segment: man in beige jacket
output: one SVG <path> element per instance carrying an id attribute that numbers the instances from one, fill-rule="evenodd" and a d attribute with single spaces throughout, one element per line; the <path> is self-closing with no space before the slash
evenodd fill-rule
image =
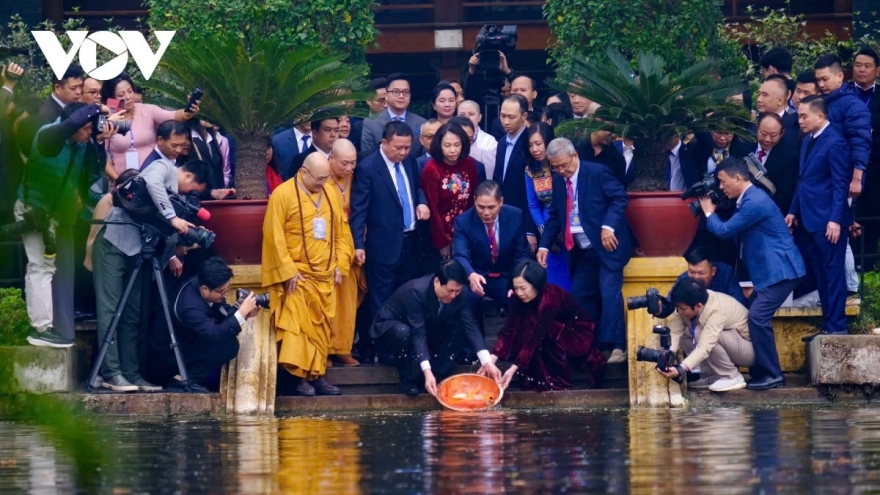
<path id="1" fill-rule="evenodd" d="M 690 385 L 696 388 L 707 387 L 714 392 L 723 392 L 745 388 L 746 383 L 738 368 L 752 366 L 754 362 L 754 350 L 749 337 L 748 322 L 748 310 L 740 303 L 728 295 L 708 290 L 702 280 L 687 278 L 676 283 L 671 292 L 672 301 L 676 308 L 676 313 L 670 317 L 668 324 L 672 339 L 671 351 L 676 351 L 680 347 L 688 355 L 679 366 L 686 371 L 694 370 L 699 364 L 702 370 L 700 380 Z M 679 369 L 671 368 L 667 372 L 659 372 L 670 379 L 679 376 Z"/>

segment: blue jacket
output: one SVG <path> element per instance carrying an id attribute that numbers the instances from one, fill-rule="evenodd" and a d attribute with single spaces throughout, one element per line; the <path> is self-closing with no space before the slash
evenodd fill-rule
<path id="1" fill-rule="evenodd" d="M 622 270 L 632 256 L 632 246 L 629 227 L 625 217 L 625 211 L 628 205 L 628 196 L 622 183 L 614 177 L 608 167 L 598 163 L 581 161 L 579 167 L 577 183 L 578 206 L 581 223 L 585 234 L 592 244 L 601 262 L 609 270 Z M 553 194 L 548 217 L 540 242 L 540 247 L 549 249 L 560 233 L 564 232 L 565 225 L 569 220 L 566 214 L 567 194 L 565 179 L 559 174 L 553 177 Z M 618 242 L 618 247 L 613 251 L 607 251 L 601 244 L 601 231 L 603 224 L 613 228 Z"/>
<path id="2" fill-rule="evenodd" d="M 839 128 L 848 145 L 851 165 L 856 169 L 865 170 L 869 161 L 872 146 L 871 121 L 871 115 L 866 105 L 859 99 L 855 89 L 849 84 L 845 84 L 838 89 L 823 97 L 828 105 L 828 119 Z"/>
<path id="3" fill-rule="evenodd" d="M 800 159 L 800 177 L 789 212 L 797 217 L 804 228 L 809 232 L 825 232 L 828 222 L 834 221 L 845 228 L 852 224 L 852 215 L 847 201 L 850 181 L 852 176 L 852 163 L 848 160 L 847 145 L 834 124 L 830 124 L 817 139 L 809 156 L 806 156 L 806 151 L 812 138 L 808 136 L 802 141 Z"/>
<path id="4" fill-rule="evenodd" d="M 514 149 L 511 152 L 506 174 L 504 164 L 508 145 L 506 134 L 499 139 L 496 155 L 496 161 L 492 179 L 501 185 L 504 203 L 518 208 L 523 211 L 528 211 L 529 207 L 526 189 L 526 168 L 525 153 L 527 153 L 527 133 L 525 128 L 513 145 Z M 531 215 L 527 215 L 524 219 L 526 223 L 526 233 L 536 235 L 538 232 Z"/>
<path id="5" fill-rule="evenodd" d="M 368 260 L 381 264 L 393 264 L 397 262 L 403 246 L 404 229 L 403 220 L 403 210 L 397 190 L 388 168 L 378 149 L 356 166 L 353 178 L 351 201 L 350 226 L 356 249 L 365 249 Z M 401 162 L 409 181 L 413 216 L 417 206 L 427 203 L 421 188 L 416 161 L 411 155 Z"/>
<path id="6" fill-rule="evenodd" d="M 760 290 L 785 280 L 795 280 L 804 276 L 806 271 L 804 262 L 778 208 L 764 191 L 757 187 L 750 187 L 743 193 L 742 203 L 734 215 L 726 222 L 721 220 L 717 214 L 710 215 L 707 222 L 708 230 L 724 241 L 737 238 L 742 246 L 742 259 L 746 263 L 755 290 Z"/>
<path id="7" fill-rule="evenodd" d="M 529 258 L 530 252 L 525 233 L 523 221 L 523 212 L 517 208 L 507 205 L 502 205 L 498 219 L 498 257 L 496 263 L 492 263 L 486 227 L 473 206 L 457 217 L 454 224 L 453 251 L 454 258 L 461 263 L 469 275 L 475 272 L 485 277 L 489 273 L 509 274 L 518 262 Z"/>
<path id="8" fill-rule="evenodd" d="M 289 178 L 293 175 L 289 173 L 289 168 L 296 156 L 300 154 L 301 150 L 301 144 L 297 141 L 294 129 L 293 127 L 279 133 L 273 137 L 272 143 L 274 158 L 279 167 L 279 174 L 283 177 Z"/>

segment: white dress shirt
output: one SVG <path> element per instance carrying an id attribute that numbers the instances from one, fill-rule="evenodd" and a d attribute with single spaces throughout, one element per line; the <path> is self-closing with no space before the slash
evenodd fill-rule
<path id="1" fill-rule="evenodd" d="M 498 144 L 498 141 L 491 135 L 482 131 L 478 126 L 476 129 L 476 137 L 470 151 L 470 157 L 484 164 L 487 178 L 489 181 L 493 177 Z"/>
<path id="2" fill-rule="evenodd" d="M 625 159 L 626 165 L 626 170 L 628 173 L 634 154 L 634 145 L 628 147 L 624 142 L 622 145 L 622 153 Z"/>
<path id="3" fill-rule="evenodd" d="M 307 134 L 302 133 L 298 128 L 294 128 L 295 138 L 296 136 L 297 147 L 300 153 L 304 152 L 308 147 L 310 145 L 312 140 L 311 133 Z M 305 136 L 309 137 L 304 146 L 302 139 Z"/>
<path id="4" fill-rule="evenodd" d="M 61 108 L 63 109 L 68 105 L 63 102 L 53 93 L 51 95 L 52 99 L 54 99 L 56 103 L 58 103 Z"/>
<path id="5" fill-rule="evenodd" d="M 411 188 L 406 170 L 403 164 L 401 162 L 401 171 L 405 184 L 406 193 L 409 200 L 412 220 L 411 224 L 405 227 L 404 231 L 409 232 L 415 230 L 416 222 L 415 207 Z M 393 162 L 385 155 L 380 146 L 380 154 L 387 166 L 396 190 L 398 190 L 397 175 L 395 168 L 395 162 Z"/>
<path id="6" fill-rule="evenodd" d="M 687 187 L 682 173 L 679 154 L 683 143 L 679 140 L 679 142 L 670 152 L 669 156 L 671 173 L 670 174 L 670 191 L 684 191 Z"/>
<path id="7" fill-rule="evenodd" d="M 760 143 L 756 149 L 755 154 L 756 158 L 758 158 L 761 164 L 764 165 L 769 157 L 770 152 L 771 154 L 772 148 L 769 150 L 765 150 L 761 147 Z M 763 159 L 760 155 L 761 150 L 762 152 L 763 150 L 764 154 Z"/>
<path id="8" fill-rule="evenodd" d="M 812 134 L 812 139 L 815 139 L 819 137 L 830 124 L 831 123 L 827 120 L 823 127 L 819 130 Z"/>

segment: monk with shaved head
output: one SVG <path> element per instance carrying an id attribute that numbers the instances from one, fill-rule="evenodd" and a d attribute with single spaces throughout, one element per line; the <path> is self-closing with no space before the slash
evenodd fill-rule
<path id="1" fill-rule="evenodd" d="M 271 323 L 280 344 L 278 362 L 297 379 L 296 393 L 303 396 L 338 395 L 341 391 L 323 378 L 330 349 L 331 324 L 337 313 L 336 289 L 343 279 L 343 274 L 351 265 L 353 252 L 351 236 L 348 230 L 345 211 L 339 196 L 333 190 L 331 164 L 322 152 L 314 152 L 307 156 L 298 172 L 293 177 L 276 188 L 269 200 L 263 226 L 262 285 L 269 288 L 271 300 Z"/>
<path id="2" fill-rule="evenodd" d="M 327 187 L 329 194 L 336 196 L 344 211 L 344 221 L 342 236 L 344 237 L 346 254 L 342 258 L 349 262 L 338 266 L 342 275 L 342 282 L 335 290 L 337 313 L 331 324 L 330 349 L 329 353 L 332 359 L 327 365 L 334 363 L 345 367 L 358 366 L 359 362 L 351 356 L 354 339 L 357 310 L 366 294 L 366 280 L 362 265 L 354 260 L 354 244 L 349 223 L 349 217 L 352 177 L 357 161 L 357 150 L 349 140 L 340 138 L 333 144 L 329 158 L 331 177 Z"/>

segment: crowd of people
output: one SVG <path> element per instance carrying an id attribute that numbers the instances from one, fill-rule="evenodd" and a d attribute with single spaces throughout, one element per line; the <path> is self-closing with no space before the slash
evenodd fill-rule
<path id="1" fill-rule="evenodd" d="M 396 365 L 404 394 L 432 393 L 457 363 L 481 363 L 480 371 L 507 387 L 518 373 L 524 388 L 551 390 L 571 388 L 573 366 L 596 378 L 604 365 L 627 362 L 622 271 L 639 247 L 627 223 L 628 189 L 638 168 L 632 140 L 600 130 L 574 142 L 554 132 L 563 121 L 588 117 L 598 105 L 576 94 L 553 92 L 540 108 L 536 81 L 511 69 L 502 54 L 499 115 L 487 115 L 478 57 L 471 58 L 465 82 L 441 81 L 432 90 L 428 117 L 409 111 L 413 89 L 403 73 L 374 79 L 369 118 L 315 112 L 310 121 L 280 130 L 266 144 L 267 210 L 263 227 L 262 283 L 270 292 L 272 325 L 279 342 L 279 364 L 294 377 L 299 396 L 340 394 L 325 378 L 327 367 L 379 362 Z M 668 142 L 668 187 L 681 192 L 713 172 L 730 204 L 721 206 L 704 196 L 699 230 L 687 254 L 688 268 L 654 314 L 668 319 L 674 351 L 680 347 L 688 358 L 659 372 L 674 380 L 691 373 L 691 385 L 721 392 L 746 387 L 757 391 L 784 386 L 770 319 L 787 299 L 817 290 L 824 318 L 820 334 L 846 334 L 845 305 L 859 286 L 850 238 L 866 236 L 862 270 L 872 270 L 880 228 L 876 221 L 855 224 L 854 216 L 871 217 L 880 206 L 873 127 L 880 126 L 880 100 L 873 99 L 880 57 L 867 47 L 853 57 L 853 82 L 845 82 L 845 65 L 835 54 L 819 57 L 813 71 L 792 76 L 792 58 L 784 49 L 765 52 L 751 131 L 755 142 L 724 132 L 676 136 Z M 117 335 L 100 370 L 104 387 L 119 391 L 154 391 L 180 380 L 172 354 L 165 352 L 140 365 L 145 339 L 151 352 L 168 345 L 154 333 L 144 338 L 140 282 L 124 287 L 140 258 L 141 238 L 134 226 L 88 226 L 76 212 L 84 205 L 87 218 L 126 221 L 127 213 L 110 200 L 111 189 L 141 176 L 162 216 L 182 235 L 193 225 L 177 217 L 166 195 L 187 193 L 217 200 L 234 194 L 234 142 L 198 115 L 198 105 L 173 111 L 140 102 L 136 85 L 124 75 L 100 84 L 74 67 L 54 83 L 52 96 L 39 110 L 8 105 L 22 68 L 9 63 L 3 70 L 0 104 L 6 111 L 0 128 L 6 208 L 23 222 L 36 211 L 48 212 L 58 254 L 48 253 L 46 237 L 38 229 L 22 234 L 28 261 L 25 287 L 34 345 L 72 346 L 76 248 L 89 246 L 85 264 L 93 269 L 99 342 L 118 317 Z M 174 283 L 170 295 L 187 368 L 196 383 L 208 386 L 218 367 L 238 352 L 236 334 L 259 307 L 250 295 L 233 308 L 224 304 L 233 274 L 221 260 L 178 239 L 168 241 L 162 261 Z M 507 317 L 493 350 L 487 348 L 483 320 L 487 298 Z M 99 112 L 110 116 L 102 129 L 88 127 Z M 130 295 L 120 318 L 113 314 L 124 293 Z M 503 374 L 496 364 L 499 359 L 513 363 Z M 129 121 L 130 128 L 121 133 L 114 121 Z M 752 97 L 746 92 L 737 99 L 748 106 Z M 737 370 L 750 367 L 749 383 Z"/>

